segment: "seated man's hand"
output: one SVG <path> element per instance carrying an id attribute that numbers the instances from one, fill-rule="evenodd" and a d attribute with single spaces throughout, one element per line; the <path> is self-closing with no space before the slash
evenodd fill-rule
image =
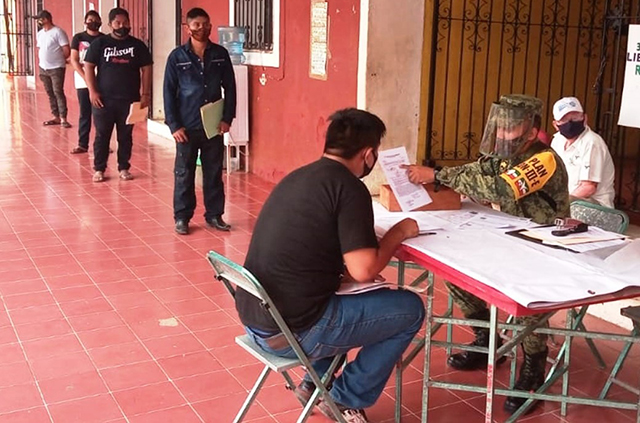
<path id="1" fill-rule="evenodd" d="M 418 236 L 419 232 L 419 228 L 417 223 L 414 219 L 406 218 L 401 221 L 397 223 L 394 227 L 396 227 L 400 230 L 403 235 L 403 239 L 407 239 L 412 238 Z"/>
<path id="2" fill-rule="evenodd" d="M 434 169 L 429 167 L 422 166 L 416 165 L 401 165 L 400 167 L 407 170 L 408 177 L 411 182 L 415 184 L 425 183 L 429 183 L 434 182 Z"/>

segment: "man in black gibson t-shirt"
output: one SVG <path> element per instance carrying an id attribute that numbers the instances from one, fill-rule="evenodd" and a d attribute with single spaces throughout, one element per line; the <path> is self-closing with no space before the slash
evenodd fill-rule
<path id="1" fill-rule="evenodd" d="M 114 125 L 116 125 L 118 146 L 118 168 L 121 180 L 130 180 L 134 178 L 129 171 L 132 148 L 132 137 L 133 125 L 127 125 L 126 120 L 129 113 L 131 103 L 140 101 L 141 108 L 148 107 L 150 100 L 152 58 L 148 48 L 141 40 L 129 35 L 130 29 L 129 14 L 124 8 L 114 8 L 109 13 L 109 25 L 112 29 L 112 33 L 94 41 L 87 51 L 85 58 L 85 77 L 89 90 L 96 130 L 96 138 L 94 144 L 94 182 L 102 182 L 107 165 L 110 138 Z M 142 95 L 139 93 L 142 81 Z M 98 71 L 97 79 L 95 72 L 96 67 Z"/>
<path id="2" fill-rule="evenodd" d="M 344 416 L 359 422 L 367 422 L 362 409 L 373 405 L 380 395 L 395 364 L 420 328 L 424 317 L 424 307 L 420 297 L 409 291 L 379 290 L 357 295 L 335 295 L 342 281 L 364 282 L 373 280 L 387 265 L 393 254 L 405 239 L 417 236 L 418 228 L 414 219 L 405 219 L 389 230 L 379 242 L 375 235 L 371 196 L 360 179 L 369 173 L 375 164 L 381 139 L 385 132 L 384 123 L 375 115 L 356 109 L 344 109 L 330 116 L 323 158 L 291 173 L 276 186 L 264 205 L 255 227 L 245 263 L 246 268 L 256 276 L 271 297 L 287 323 L 300 339 L 301 346 L 314 362 L 314 369 L 321 375 L 325 373 L 334 356 L 362 346 L 355 360 L 349 363 L 333 384 L 330 393 Z M 274 349 L 274 340 L 281 336 L 275 323 L 257 299 L 245 291 L 237 290 L 236 306 L 246 330 L 263 349 L 281 356 L 295 357 L 291 348 Z M 306 402 L 315 388 L 308 377 L 295 391 L 301 401 Z M 327 414 L 327 407 L 320 402 L 319 409 Z"/>

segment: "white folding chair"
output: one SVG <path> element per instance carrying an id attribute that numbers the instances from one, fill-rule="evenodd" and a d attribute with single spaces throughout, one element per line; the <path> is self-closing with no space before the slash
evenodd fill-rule
<path id="1" fill-rule="evenodd" d="M 287 388 L 293 390 L 295 385 L 288 373 L 289 370 L 300 366 L 304 367 L 315 385 L 316 389 L 298 419 L 298 423 L 306 421 L 315 405 L 320 398 L 328 405 L 339 423 L 346 423 L 336 405 L 329 395 L 326 385 L 344 356 L 336 356 L 326 374 L 321 377 L 314 371 L 310 361 L 267 293 L 258 281 L 247 269 L 214 251 L 210 251 L 207 257 L 214 269 L 216 279 L 223 282 L 230 294 L 235 298 L 236 289 L 239 287 L 258 298 L 264 307 L 268 310 L 297 357 L 292 359 L 280 357 L 269 353 L 260 348 L 247 334 L 235 337 L 236 343 L 264 364 L 264 368 L 247 397 L 242 407 L 234 419 L 234 423 L 238 423 L 242 421 L 270 373 L 274 371 L 281 374 L 285 379 Z"/>

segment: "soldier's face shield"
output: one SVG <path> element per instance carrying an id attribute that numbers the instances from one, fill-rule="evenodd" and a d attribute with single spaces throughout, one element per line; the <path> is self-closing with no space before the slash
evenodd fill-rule
<path id="1" fill-rule="evenodd" d="M 491 108 L 481 143 L 480 148 L 480 153 L 487 156 L 503 158 L 509 158 L 515 156 L 530 137 L 533 129 L 533 115 L 529 112 L 523 109 L 506 106 L 494 103 Z"/>

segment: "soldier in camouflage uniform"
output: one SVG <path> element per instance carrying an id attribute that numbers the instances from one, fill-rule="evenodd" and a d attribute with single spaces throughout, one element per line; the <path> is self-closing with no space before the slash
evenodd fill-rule
<path id="1" fill-rule="evenodd" d="M 450 187 L 459 193 L 485 203 L 490 203 L 492 207 L 512 215 L 529 218 L 540 224 L 552 224 L 556 217 L 569 216 L 568 176 L 562 160 L 552 149 L 539 141 L 537 137 L 541 119 L 542 101 L 534 97 L 519 95 L 502 96 L 500 102 L 492 105 L 480 148 L 482 156 L 477 162 L 455 167 L 431 168 L 419 166 L 406 166 L 411 181 L 415 183 L 437 182 Z M 515 389 L 531 391 L 540 387 L 544 381 L 547 353 L 547 336 L 542 334 L 531 334 L 523 340 L 524 360 Z M 451 295 L 466 317 L 472 319 L 489 320 L 489 311 L 484 301 L 452 284 L 447 283 Z M 460 370 L 473 370 L 487 366 L 487 354 L 466 351 L 449 357 L 448 365 Z M 489 329 L 473 327 L 477 339 L 471 345 L 487 347 L 489 343 Z M 507 397 L 504 409 L 512 413 L 524 403 L 524 398 Z M 540 321 L 540 314 L 518 319 L 520 323 L 531 324 Z"/>

